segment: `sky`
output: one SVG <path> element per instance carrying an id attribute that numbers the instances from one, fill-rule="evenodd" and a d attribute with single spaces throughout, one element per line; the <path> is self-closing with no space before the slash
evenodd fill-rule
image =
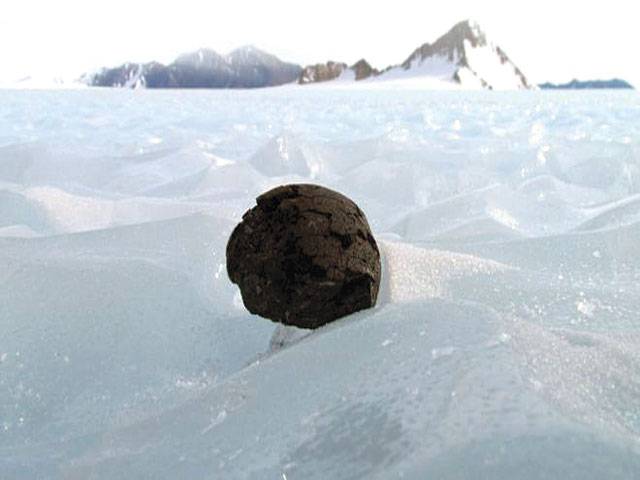
<path id="1" fill-rule="evenodd" d="M 378 68 L 400 63 L 419 45 L 433 41 L 457 22 L 469 18 L 478 22 L 491 41 L 498 44 L 532 82 L 565 82 L 575 77 L 583 79 L 620 77 L 640 87 L 640 64 L 636 52 L 638 21 L 633 1 L 623 0 L 567 2 L 543 0 L 528 2 L 487 0 L 427 1 L 401 0 L 385 1 L 329 0 L 309 2 L 303 0 L 223 1 L 181 0 L 177 2 L 119 0 L 101 1 L 83 0 L 5 0 L 0 6 L 0 80 L 9 81 L 28 76 L 74 78 L 85 72 L 130 61 L 172 61 L 178 54 L 204 47 L 225 53 L 239 46 L 250 44 L 274 54 L 287 61 L 306 64 L 335 60 L 352 63 L 363 57 Z"/>

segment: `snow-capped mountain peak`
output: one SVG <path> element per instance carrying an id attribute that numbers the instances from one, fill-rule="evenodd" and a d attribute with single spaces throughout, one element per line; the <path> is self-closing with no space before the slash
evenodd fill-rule
<path id="1" fill-rule="evenodd" d="M 510 89 L 524 89 L 533 88 L 521 71 L 514 65 L 501 48 L 490 41 L 477 22 L 470 20 L 466 20 L 457 24 L 433 43 L 426 43 L 418 48 L 400 65 L 410 76 L 422 75 L 427 76 L 435 76 L 443 80 L 452 81 L 469 88 Z M 399 72 L 392 72 L 396 78 Z"/>
<path id="2" fill-rule="evenodd" d="M 519 69 L 514 65 L 501 48 L 490 41 L 478 23 L 472 20 L 466 20 L 456 24 L 446 33 L 432 43 L 425 43 L 413 51 L 401 64 L 388 67 L 381 72 L 362 60 L 348 68 L 345 63 L 333 62 L 308 66 L 304 68 L 298 81 L 301 84 L 331 81 L 338 82 L 344 87 L 347 78 L 372 86 L 403 86 L 422 89 L 449 89 L 453 88 L 510 90 L 534 88 Z"/>
<path id="3" fill-rule="evenodd" d="M 269 56 L 271 55 L 259 49 L 252 45 L 244 45 L 233 50 L 226 55 L 226 59 L 245 59 L 252 58 L 258 56 Z"/>
<path id="4" fill-rule="evenodd" d="M 236 65 L 263 65 L 272 64 L 279 61 L 275 56 L 257 48 L 251 45 L 246 45 L 229 52 L 224 58 L 229 64 Z"/>
<path id="5" fill-rule="evenodd" d="M 486 35 L 482 31 L 477 23 L 469 21 L 464 21 L 457 24 L 444 35 L 436 40 L 433 44 L 429 43 L 424 44 L 418 48 L 400 65 L 406 70 L 417 66 L 426 59 L 436 56 L 445 58 L 449 61 L 461 65 L 465 63 L 465 45 L 467 44 L 474 48 L 482 47 L 487 45 Z"/>
<path id="6" fill-rule="evenodd" d="M 225 63 L 225 58 L 213 50 L 204 48 L 202 48 L 195 51 L 180 55 L 174 62 L 175 65 L 188 66 L 198 68 L 215 68 Z"/>

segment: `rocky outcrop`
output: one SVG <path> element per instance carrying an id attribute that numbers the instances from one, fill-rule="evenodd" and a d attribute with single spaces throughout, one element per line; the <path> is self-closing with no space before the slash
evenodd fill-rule
<path id="1" fill-rule="evenodd" d="M 303 69 L 298 80 L 298 84 L 304 84 L 324 82 L 343 77 L 348 80 L 360 80 L 375 76 L 380 73 L 377 69 L 373 68 L 365 59 L 361 59 L 353 65 L 349 67 L 346 63 L 330 61 L 324 64 L 317 64 L 308 66 Z"/>
<path id="2" fill-rule="evenodd" d="M 316 328 L 346 315 L 375 305 L 379 288 L 381 272 L 380 254 L 364 214 L 353 201 L 336 192 L 317 185 L 299 184 L 278 187 L 258 197 L 256 206 L 244 214 L 242 221 L 234 230 L 227 245 L 227 271 L 230 279 L 240 287 L 243 301 L 249 311 L 283 324 L 304 328 Z"/>
<path id="3" fill-rule="evenodd" d="M 361 59 L 349 68 L 354 71 L 355 75 L 355 80 L 360 80 L 379 75 L 380 73 L 377 69 L 373 68 L 365 59 Z"/>
<path id="4" fill-rule="evenodd" d="M 304 67 L 298 79 L 298 84 L 304 84 L 329 81 L 338 78 L 348 67 L 346 63 L 335 62 L 333 61 L 329 61 L 323 64 L 321 63 Z"/>

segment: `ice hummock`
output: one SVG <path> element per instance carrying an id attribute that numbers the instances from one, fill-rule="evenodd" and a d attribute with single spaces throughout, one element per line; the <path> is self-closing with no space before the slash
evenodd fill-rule
<path id="1" fill-rule="evenodd" d="M 1 92 L 0 144 L 0 478 L 414 478 L 632 478 L 640 468 L 640 336 L 638 326 L 640 253 L 639 100 L 634 93 L 544 93 L 337 91 L 310 87 L 231 92 L 81 91 Z M 258 194 L 280 183 L 311 180 L 346 193 L 364 209 L 381 246 L 384 273 L 379 305 L 314 332 L 277 332 L 273 323 L 248 314 L 226 276 L 224 250 L 230 231 Z"/>

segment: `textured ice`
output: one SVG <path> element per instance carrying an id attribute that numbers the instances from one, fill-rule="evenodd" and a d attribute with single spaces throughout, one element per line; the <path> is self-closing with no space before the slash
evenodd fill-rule
<path id="1" fill-rule="evenodd" d="M 50 478 L 409 479 L 632 479 L 640 470 L 640 98 L 633 93 L 359 91 L 308 87 L 242 91 L 0 91 L 0 381 L 0 479 Z M 247 313 L 225 272 L 225 244 L 233 227 L 258 194 L 280 183 L 311 180 L 346 193 L 365 210 L 382 251 L 383 279 L 378 306 L 312 332 L 281 328 Z"/>

